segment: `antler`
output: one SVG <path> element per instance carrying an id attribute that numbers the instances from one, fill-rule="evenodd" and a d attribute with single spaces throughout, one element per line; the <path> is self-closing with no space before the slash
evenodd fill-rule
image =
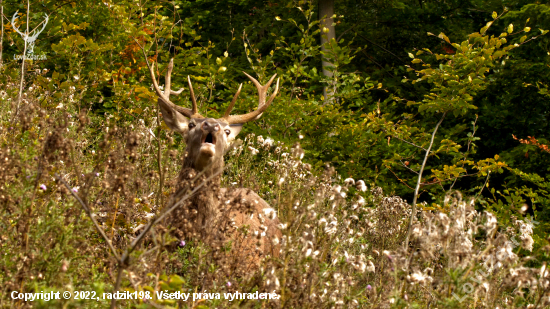
<path id="1" fill-rule="evenodd" d="M 263 112 L 267 109 L 274 99 L 278 92 L 279 86 L 279 78 L 277 81 L 275 89 L 267 102 L 265 102 L 268 88 L 270 86 L 277 74 L 274 74 L 267 84 L 263 86 L 255 79 L 251 76 L 244 72 L 243 72 L 253 83 L 256 87 L 258 91 L 259 96 L 259 100 L 258 109 L 252 112 L 242 115 L 229 115 L 231 111 L 240 92 L 242 84 L 239 88 L 232 101 L 225 113 L 223 118 L 230 124 L 242 124 L 256 119 L 260 117 Z"/>
<path id="2" fill-rule="evenodd" d="M 13 16 L 11 22 L 13 29 L 22 36 L 25 37 L 28 35 L 25 33 L 20 32 L 18 28 L 16 27 L 15 26 L 15 20 L 19 17 L 17 16 L 18 12 L 19 11 L 16 11 Z"/>
<path id="3" fill-rule="evenodd" d="M 28 37 L 28 34 L 20 32 L 19 29 L 20 28 L 15 27 L 15 20 L 20 17 L 17 16 L 18 12 L 17 10 L 12 17 L 12 18 L 11 22 L 14 30 L 21 35 L 27 37 L 31 38 L 29 39 L 36 39 L 40 33 L 44 30 L 47 25 L 49 18 L 49 17 L 46 13 L 45 16 L 45 20 L 41 23 L 45 23 L 44 24 L 41 30 L 37 32 L 34 33 L 33 36 Z M 34 31 L 29 31 L 32 32 L 37 30 L 32 30 Z"/>
<path id="4" fill-rule="evenodd" d="M 31 39 L 35 40 L 38 36 L 45 28 L 46 27 L 49 20 L 49 17 L 46 13 L 45 15 L 45 20 L 43 22 L 44 24 L 41 30 L 39 31 L 34 33 L 30 38 Z M 37 31 L 35 30 L 37 29 L 33 30 L 33 31 Z"/>
<path id="5" fill-rule="evenodd" d="M 152 79 L 154 88 L 160 100 L 162 100 L 165 104 L 189 118 L 193 116 L 196 117 L 203 117 L 197 113 L 197 106 L 189 76 L 188 78 L 189 88 L 190 86 L 191 97 L 193 104 L 193 110 L 179 106 L 171 102 L 169 98 L 170 95 L 178 95 L 182 93 L 183 87 L 177 91 L 171 91 L 171 75 L 173 68 L 173 57 L 168 64 L 167 71 L 165 77 L 165 91 L 163 92 L 160 88 L 157 82 L 154 72 L 153 65 L 149 67 L 150 74 Z"/>

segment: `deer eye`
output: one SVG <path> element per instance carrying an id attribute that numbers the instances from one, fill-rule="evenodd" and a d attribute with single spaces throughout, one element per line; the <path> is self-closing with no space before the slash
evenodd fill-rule
<path id="1" fill-rule="evenodd" d="M 191 130 L 193 128 L 197 125 L 193 123 L 189 123 L 188 126 Z"/>
<path id="2" fill-rule="evenodd" d="M 231 133 L 232 132 L 228 129 L 225 129 L 225 133 L 229 136 Z"/>

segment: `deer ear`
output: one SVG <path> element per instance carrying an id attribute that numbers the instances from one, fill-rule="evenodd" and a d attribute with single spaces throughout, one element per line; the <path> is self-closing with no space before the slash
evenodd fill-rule
<path id="1" fill-rule="evenodd" d="M 231 132 L 227 138 L 227 141 L 231 141 L 235 139 L 238 134 L 239 134 L 243 127 L 243 124 L 232 124 L 228 127 Z"/>
<path id="2" fill-rule="evenodd" d="M 170 129 L 183 134 L 184 136 L 187 134 L 189 127 L 189 119 L 177 111 L 172 108 L 160 99 L 159 98 L 158 103 L 163 116 L 164 121 Z"/>
<path id="3" fill-rule="evenodd" d="M 224 152 L 224 156 L 230 150 L 235 148 L 242 144 L 242 140 L 237 140 L 235 141 L 236 136 L 239 134 L 243 127 L 243 124 L 232 124 L 226 128 L 230 130 L 230 134 L 227 137 L 226 142 L 226 146 Z"/>

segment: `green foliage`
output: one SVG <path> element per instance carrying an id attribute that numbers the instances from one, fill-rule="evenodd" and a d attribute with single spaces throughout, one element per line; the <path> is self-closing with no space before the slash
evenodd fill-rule
<path id="1" fill-rule="evenodd" d="M 121 252 L 133 238 L 135 226 L 148 223 L 144 214 L 159 211 L 167 200 L 180 164 L 177 154 L 184 148 L 181 137 L 170 133 L 159 118 L 148 70 L 151 64 L 162 85 L 168 59 L 174 58 L 173 89 L 187 88 L 187 76 L 192 80 L 201 113 L 216 118 L 227 106 L 239 83 L 245 83 L 234 113 L 245 113 L 257 107 L 257 92 L 241 72 L 245 71 L 265 83 L 275 72 L 282 81 L 278 97 L 261 119 L 246 126 L 242 136 L 248 136 L 229 161 L 223 183 L 253 188 L 280 212 L 280 216 L 292 224 L 287 236 L 296 236 L 303 232 L 320 234 L 311 249 L 318 257 L 298 255 L 304 244 L 294 243 L 285 260 L 269 261 L 283 283 L 284 305 L 295 307 L 313 306 L 304 295 L 321 294 L 327 285 L 346 305 L 375 306 L 391 303 L 394 307 L 424 307 L 431 304 L 421 290 L 403 279 L 411 273 L 392 271 L 386 256 L 370 252 L 397 249 L 405 232 L 409 206 L 393 201 L 402 212 L 396 226 L 377 228 L 400 233 L 363 236 L 374 226 L 372 212 L 390 203 L 375 188 L 410 199 L 436 123 L 445 116 L 428 157 L 420 193 L 423 212 L 437 211 L 452 215 L 444 194 L 456 188 L 473 197 L 477 208 L 495 213 L 504 231 L 523 217 L 538 220 L 533 236 L 537 259 L 548 260 L 544 247 L 550 227 L 550 154 L 537 145 L 517 142 L 511 134 L 521 138 L 536 137 L 541 144 L 549 145 L 548 36 L 550 6 L 520 1 L 383 1 L 375 2 L 337 1 L 335 21 L 337 37 L 321 51 L 316 1 L 219 1 L 209 0 L 162 2 L 150 1 L 84 1 L 72 2 L 44 1 L 31 5 L 30 24 L 35 27 L 47 12 L 51 16 L 47 28 L 36 40 L 35 53 L 48 55 L 46 60 L 28 61 L 25 73 L 12 56 L 23 53 L 23 41 L 7 22 L 5 26 L 0 85 L 0 150 L 9 167 L 2 171 L 0 224 L 6 232 L 0 241 L 2 273 L 0 278 L 4 291 L 77 290 L 112 291 L 118 270 L 104 240 L 62 184 L 53 180 L 59 173 L 88 198 L 95 212 L 106 215 L 99 222 Z M 160 229 L 130 256 L 134 267 L 125 271 L 122 286 L 130 291 L 194 291 L 204 286 L 229 290 L 256 291 L 269 276 L 268 267 L 251 279 L 220 277 L 223 267 L 207 258 L 212 249 L 193 241 L 169 254 L 162 246 L 175 240 Z M 445 254 L 431 262 L 448 292 L 458 292 L 478 266 L 451 267 Z M 338 176 L 364 178 L 374 190 L 369 194 L 348 185 L 348 198 L 333 206 L 328 192 L 338 181 Z M 282 162 L 295 155 L 297 141 L 305 152 L 303 170 L 294 174 Z M 22 3 L 4 2 L 4 13 L 9 17 L 19 9 L 18 27 L 25 28 L 26 6 Z M 342 224 L 337 233 L 355 238 L 348 243 L 327 232 L 320 220 L 331 218 Z M 13 118 L 20 76 L 24 73 L 23 117 Z M 464 307 L 448 293 L 438 294 L 438 307 Z M 89 302 L 72 300 L 68 302 L 35 303 L 39 306 L 90 306 Z M 358 266 L 374 260 L 379 274 L 359 274 Z M 348 209 L 358 206 L 350 196 L 366 198 L 371 203 L 357 214 Z M 321 56 L 332 63 L 332 78 L 321 74 Z M 515 298 L 514 307 L 536 302 L 536 295 Z M 337 274 L 343 274 L 355 284 L 337 289 Z M 227 302 L 200 302 L 192 306 L 224 307 Z M 365 286 L 377 282 L 387 282 L 369 293 Z M 338 174 L 322 173 L 327 163 L 335 167 Z M 156 271 L 149 274 L 139 267 L 145 261 Z M 321 204 L 315 198 L 321 187 L 327 190 Z M 481 241 L 474 244 L 480 254 L 489 248 Z M 258 137 L 277 141 L 271 147 L 259 142 Z M 323 87 L 334 87 L 330 98 L 323 97 Z M 189 106 L 189 99 L 173 98 L 178 105 Z M 295 206 L 297 200 L 301 206 L 316 205 L 307 212 Z M 158 301 L 164 306 L 178 306 L 176 301 Z M 323 306 L 335 306 L 327 293 Z M 300 174 L 320 177 L 309 183 Z M 399 215 L 392 213 L 380 221 L 392 221 Z M 311 283 L 294 293 L 304 279 Z M 521 256 L 531 254 L 523 249 L 514 250 Z M 491 283 L 503 282 L 496 273 Z M 257 156 L 248 147 L 263 150 Z M 510 11 L 498 15 L 505 4 Z M 128 302 L 130 307 L 148 304 Z M 243 306 L 264 306 L 242 302 Z M 104 308 L 106 301 L 93 305 Z"/>

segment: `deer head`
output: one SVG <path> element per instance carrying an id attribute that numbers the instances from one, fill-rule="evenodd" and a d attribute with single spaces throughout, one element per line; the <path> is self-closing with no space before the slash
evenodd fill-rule
<path id="1" fill-rule="evenodd" d="M 150 72 L 154 88 L 158 96 L 158 102 L 164 121 L 169 128 L 182 134 L 186 142 L 186 156 L 184 160 L 184 167 L 191 167 L 198 171 L 203 171 L 207 174 L 213 174 L 223 167 L 223 156 L 231 143 L 241 130 L 244 123 L 258 119 L 271 103 L 277 94 L 279 86 L 279 80 L 277 80 L 276 87 L 266 103 L 267 90 L 275 78 L 276 74 L 263 86 L 254 78 L 243 72 L 257 88 L 259 96 L 258 108 L 254 111 L 243 115 L 230 115 L 243 85 L 241 83 L 230 104 L 222 117 L 217 119 L 207 118 L 199 114 L 191 81 L 188 75 L 188 80 L 192 109 L 186 108 L 176 105 L 170 101 L 170 95 L 180 95 L 184 88 L 177 91 L 171 91 L 171 75 L 173 68 L 173 59 L 171 59 L 165 77 L 165 90 L 161 90 L 156 80 L 152 65 L 150 68 Z"/>
<path id="2" fill-rule="evenodd" d="M 48 22 L 49 18 L 49 17 L 46 13 L 45 16 L 45 20 L 43 21 L 44 25 L 42 27 L 39 31 L 36 30 L 31 31 L 28 33 L 19 31 L 18 27 L 15 26 L 15 22 L 18 17 L 18 11 L 16 11 L 16 12 L 13 16 L 11 22 L 13 29 L 22 36 L 23 40 L 27 42 L 28 44 L 28 49 L 27 54 L 33 54 L 34 50 L 35 42 L 38 36 L 45 28 Z M 34 31 L 34 33 L 32 36 L 29 34 L 33 32 Z"/>

